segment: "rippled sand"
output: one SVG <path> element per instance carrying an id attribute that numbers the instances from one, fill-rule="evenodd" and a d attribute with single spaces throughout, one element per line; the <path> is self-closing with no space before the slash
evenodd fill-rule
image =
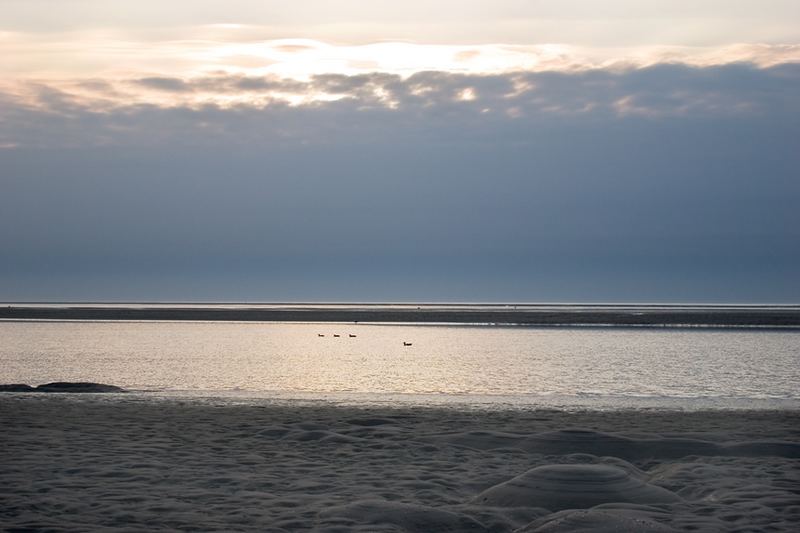
<path id="1" fill-rule="evenodd" d="M 0 522 L 4 527 L 61 531 L 112 530 L 395 531 L 666 531 L 694 529 L 708 531 L 796 531 L 800 520 L 800 415 L 797 411 L 633 412 L 488 411 L 335 407 L 328 405 L 216 405 L 134 397 L 61 396 L 1 394 L 0 399 L 0 455 Z"/>

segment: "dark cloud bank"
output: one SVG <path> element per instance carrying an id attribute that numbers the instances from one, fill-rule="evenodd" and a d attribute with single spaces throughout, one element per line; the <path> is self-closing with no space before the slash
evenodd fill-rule
<path id="1" fill-rule="evenodd" d="M 795 302 L 800 300 L 800 83 L 800 65 L 759 69 L 747 64 L 708 68 L 663 65 L 640 70 L 474 76 L 429 72 L 402 79 L 391 75 L 319 76 L 307 82 L 225 76 L 191 80 L 155 78 L 128 81 L 126 85 L 176 95 L 322 91 L 342 97 L 339 101 L 292 107 L 277 101 L 261 105 L 173 107 L 80 100 L 51 88 L 36 87 L 37 107 L 22 105 L 8 95 L 0 95 L 0 145 L 19 146 L 0 150 L 0 299 L 254 300 L 729 301 Z M 461 101 L 465 88 L 474 99 Z"/>

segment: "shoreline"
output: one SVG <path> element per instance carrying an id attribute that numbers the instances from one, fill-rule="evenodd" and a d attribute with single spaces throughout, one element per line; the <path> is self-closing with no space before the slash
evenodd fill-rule
<path id="1" fill-rule="evenodd" d="M 6 527 L 52 530 L 196 530 L 362 532 L 474 531 L 499 533 L 591 529 L 667 532 L 694 529 L 713 531 L 752 530 L 793 531 L 800 516 L 796 495 L 800 489 L 800 411 L 564 411 L 549 409 L 519 411 L 392 407 L 347 407 L 332 405 L 225 405 L 169 400 L 152 402 L 126 396 L 0 396 L 0 439 L 7 468 L 0 470 L 0 518 Z"/>
<path id="2" fill-rule="evenodd" d="M 565 311 L 552 308 L 544 309 L 486 309 L 396 308 L 380 307 L 335 309 L 317 308 L 284 308 L 142 307 L 102 307 L 80 306 L 70 307 L 0 306 L 0 320 L 36 320 L 157 321 L 199 321 L 351 323 L 482 325 L 544 327 L 570 327 L 575 326 L 598 327 L 674 327 L 794 329 L 800 327 L 800 308 L 713 308 L 652 309 L 647 307 L 575 309 Z"/>
<path id="3" fill-rule="evenodd" d="M 585 412 L 679 412 L 686 413 L 709 412 L 771 412 L 800 413 L 800 399 L 786 398 L 706 397 L 678 397 L 634 395 L 550 394 L 473 394 L 373 393 L 310 391 L 198 390 L 169 390 L 117 387 L 101 384 L 85 383 L 85 390 L 74 392 L 68 390 L 48 391 L 35 390 L 41 383 L 0 385 L 0 399 L 20 396 L 34 398 L 55 394 L 69 401 L 101 401 L 113 401 L 148 403 L 183 403 L 188 405 L 229 407 L 307 407 L 326 406 L 345 409 L 373 409 L 474 411 L 523 413 L 537 411 L 554 411 L 566 413 Z M 119 390 L 88 390 L 92 387 L 121 389 Z M 11 387 L 31 387 L 27 390 L 15 390 Z"/>

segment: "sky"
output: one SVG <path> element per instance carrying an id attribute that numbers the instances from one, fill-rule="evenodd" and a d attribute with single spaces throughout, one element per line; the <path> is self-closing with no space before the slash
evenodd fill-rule
<path id="1" fill-rule="evenodd" d="M 181 0 L 0 0 L 0 301 L 346 301 L 799 303 L 800 285 L 800 3 L 793 0 L 669 0 L 329 1 Z"/>

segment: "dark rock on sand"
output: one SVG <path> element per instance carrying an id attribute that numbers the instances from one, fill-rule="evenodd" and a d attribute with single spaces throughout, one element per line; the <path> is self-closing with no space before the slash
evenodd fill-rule
<path id="1" fill-rule="evenodd" d="M 112 385 L 88 382 L 53 382 L 41 385 L 35 388 L 35 392 L 68 393 L 115 393 L 126 392 L 122 388 Z"/>
<path id="2" fill-rule="evenodd" d="M 0 392 L 31 392 L 35 390 L 34 388 L 26 384 L 0 384 Z"/>

